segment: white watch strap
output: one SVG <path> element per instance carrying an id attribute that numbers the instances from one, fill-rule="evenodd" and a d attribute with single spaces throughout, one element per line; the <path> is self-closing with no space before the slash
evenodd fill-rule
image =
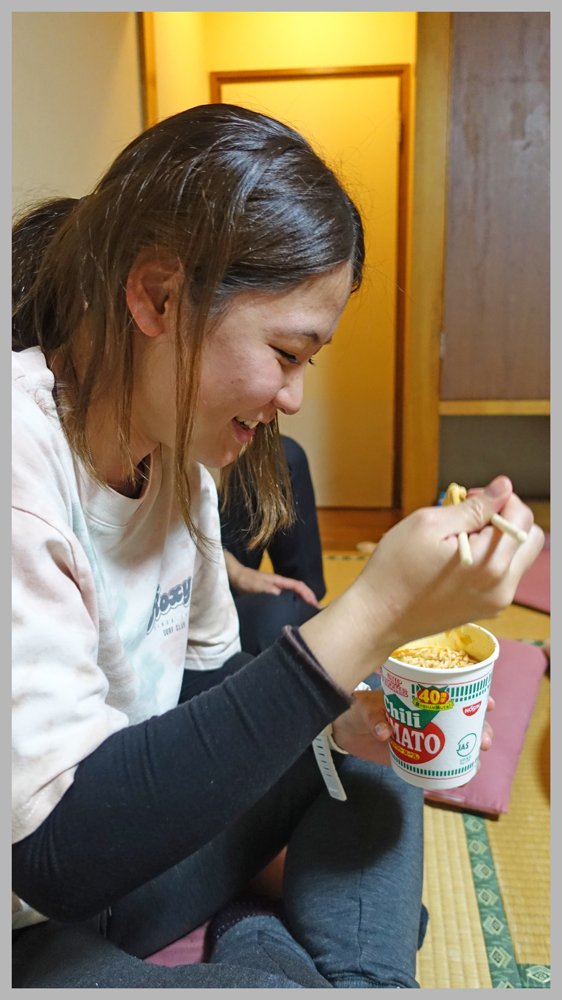
<path id="1" fill-rule="evenodd" d="M 330 796 L 341 801 L 347 801 L 347 796 L 334 764 L 331 752 L 332 748 L 343 754 L 349 753 L 340 747 L 334 742 L 331 723 L 314 739 L 312 744 L 316 760 Z M 370 690 L 370 686 L 363 681 L 353 690 Z"/>
<path id="2" fill-rule="evenodd" d="M 330 796 L 341 801 L 345 801 L 347 796 L 333 762 L 327 736 L 323 732 L 314 739 L 312 744 L 317 763 L 325 783 Z"/>

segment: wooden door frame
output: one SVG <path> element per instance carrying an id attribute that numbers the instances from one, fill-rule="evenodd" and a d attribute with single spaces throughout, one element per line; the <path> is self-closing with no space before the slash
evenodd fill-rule
<path id="1" fill-rule="evenodd" d="M 402 502 L 404 381 L 407 261 L 408 224 L 409 214 L 409 176 L 410 84 L 411 68 L 409 64 L 389 64 L 364 66 L 216 72 L 210 72 L 210 89 L 211 103 L 221 103 L 221 86 L 228 83 L 275 82 L 282 80 L 305 80 L 325 78 L 384 77 L 398 77 L 400 99 L 399 109 L 402 123 L 399 151 L 396 292 L 395 372 L 395 389 L 393 427 L 393 451 L 392 510 L 401 510 Z"/>
<path id="2" fill-rule="evenodd" d="M 141 107 L 143 130 L 148 129 L 158 121 L 157 106 L 156 64 L 155 57 L 154 24 L 154 12 L 136 12 L 136 18 L 141 100 Z"/>
<path id="3" fill-rule="evenodd" d="M 451 63 L 451 12 L 418 12 L 416 71 L 414 161 L 409 318 L 404 354 L 404 382 L 402 490 L 402 509 L 405 516 L 420 507 L 433 505 L 437 500 L 439 459 L 440 356 L 444 298 L 449 134 L 449 106 Z"/>

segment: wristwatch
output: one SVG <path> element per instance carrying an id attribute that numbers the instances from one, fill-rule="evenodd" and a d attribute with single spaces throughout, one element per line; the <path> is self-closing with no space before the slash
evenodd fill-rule
<path id="1" fill-rule="evenodd" d="M 333 737 L 333 728 L 331 723 L 314 739 L 312 744 L 316 760 L 330 796 L 341 801 L 345 801 L 347 797 L 337 771 L 334 765 L 331 750 L 344 754 L 349 753 L 337 745 Z M 370 690 L 369 685 L 362 681 L 354 690 Z"/>

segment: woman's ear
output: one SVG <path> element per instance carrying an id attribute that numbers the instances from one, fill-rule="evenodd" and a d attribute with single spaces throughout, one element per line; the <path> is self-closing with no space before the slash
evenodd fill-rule
<path id="1" fill-rule="evenodd" d="M 134 263 L 128 276 L 126 287 L 126 298 L 129 309 L 138 328 L 149 337 L 156 337 L 170 329 L 170 321 L 175 323 L 179 289 L 183 273 L 180 261 L 176 258 L 144 259 L 140 257 Z"/>

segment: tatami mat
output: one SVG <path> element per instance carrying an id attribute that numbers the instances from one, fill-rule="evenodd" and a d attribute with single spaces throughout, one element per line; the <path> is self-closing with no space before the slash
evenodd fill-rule
<path id="1" fill-rule="evenodd" d="M 492 985 L 468 852 L 462 814 L 424 806 L 424 883 L 423 900 L 428 909 L 430 916 L 425 942 L 418 955 L 417 978 L 421 988 L 484 988 Z"/>
<path id="2" fill-rule="evenodd" d="M 508 929 L 508 934 L 520 975 L 523 980 L 522 965 L 535 967 L 550 966 L 550 883 L 549 718 L 550 680 L 544 676 L 514 781 L 509 811 L 496 821 L 483 821 Z M 488 955 L 495 945 L 493 932 L 484 934 L 471 869 L 465 824 L 462 814 L 424 806 L 424 901 L 431 914 L 425 942 L 418 956 L 417 978 L 422 988 L 492 987 Z M 544 985 L 530 981 L 529 986 Z"/>
<path id="3" fill-rule="evenodd" d="M 326 605 L 337 597 L 353 583 L 369 559 L 369 555 L 363 555 L 355 551 L 324 551 L 323 562 L 324 575 L 327 591 L 325 598 L 321 603 Z"/>
<path id="4" fill-rule="evenodd" d="M 524 641 L 545 641 L 550 638 L 550 615 L 539 611 L 513 604 L 504 610 L 498 618 L 478 620 L 478 624 L 487 629 L 500 638 L 506 638 Z"/>
<path id="5" fill-rule="evenodd" d="M 508 812 L 497 821 L 486 821 L 487 832 L 515 953 L 518 963 L 550 964 L 550 725 L 549 721 L 550 681 L 546 675 L 542 681 L 539 694 L 515 777 Z"/>

